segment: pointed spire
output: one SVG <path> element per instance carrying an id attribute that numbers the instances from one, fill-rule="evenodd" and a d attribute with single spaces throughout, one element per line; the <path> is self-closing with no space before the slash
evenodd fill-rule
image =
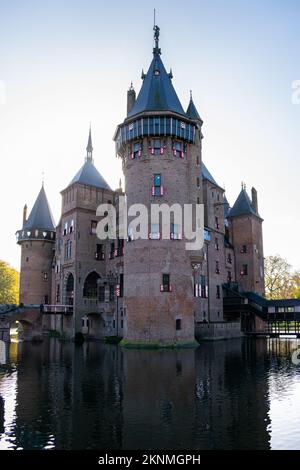
<path id="1" fill-rule="evenodd" d="M 29 216 L 24 225 L 23 228 L 28 229 L 36 229 L 55 230 L 55 226 L 53 217 L 46 195 L 45 191 L 44 186 L 42 186 L 37 198 L 31 211 Z"/>
<path id="2" fill-rule="evenodd" d="M 142 112 L 153 111 L 168 111 L 177 113 L 185 116 L 185 113 L 179 100 L 171 80 L 173 76 L 172 69 L 169 74 L 165 68 L 160 56 L 161 52 L 159 45 L 159 27 L 154 24 L 154 34 L 155 46 L 153 50 L 154 56 L 146 75 L 142 70 L 142 76 L 143 83 L 133 107 L 128 114 L 129 117 Z"/>
<path id="3" fill-rule="evenodd" d="M 86 157 L 86 161 L 91 161 L 89 162 L 93 163 L 93 155 L 92 157 L 93 150 L 92 142 L 91 131 L 91 123 L 90 125 L 89 132 L 88 143 L 86 149 L 87 153 Z"/>
<path id="4" fill-rule="evenodd" d="M 154 8 L 154 24 L 153 28 L 154 34 L 154 40 L 155 46 L 153 49 L 153 54 L 157 54 L 159 55 L 161 54 L 161 50 L 159 47 L 159 40 L 160 30 L 159 26 L 156 25 L 156 11 Z"/>
<path id="5" fill-rule="evenodd" d="M 187 116 L 191 119 L 200 121 L 202 122 L 201 118 L 197 110 L 193 101 L 192 94 L 192 90 L 190 90 L 190 101 L 186 112 Z"/>

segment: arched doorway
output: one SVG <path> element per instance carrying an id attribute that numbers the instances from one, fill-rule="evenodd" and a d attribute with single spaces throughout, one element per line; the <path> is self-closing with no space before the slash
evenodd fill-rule
<path id="1" fill-rule="evenodd" d="M 97 299 L 98 297 L 98 279 L 100 279 L 100 276 L 97 272 L 93 271 L 86 278 L 84 284 L 83 293 L 83 297 L 93 299 Z"/>
<path id="2" fill-rule="evenodd" d="M 68 276 L 66 284 L 66 305 L 73 305 L 74 301 L 74 277 L 72 273 L 71 272 Z"/>
<path id="3" fill-rule="evenodd" d="M 21 323 L 18 321 L 14 321 L 14 322 L 10 324 L 10 338 L 12 342 L 22 340 L 24 336 L 24 329 L 22 323 Z"/>

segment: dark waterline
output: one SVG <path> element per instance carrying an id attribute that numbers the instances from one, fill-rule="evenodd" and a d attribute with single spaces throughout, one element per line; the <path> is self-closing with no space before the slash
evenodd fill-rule
<path id="1" fill-rule="evenodd" d="M 299 425 L 300 419 L 300 366 L 293 365 L 290 354 L 300 345 L 297 340 L 281 339 L 238 340 L 203 343 L 196 350 L 132 351 L 122 350 L 119 346 L 93 342 L 87 343 L 80 347 L 52 338 L 40 344 L 22 343 L 10 345 L 9 362 L 5 365 L 0 366 L 0 448 L 39 449 L 279 449 L 300 449 Z"/>

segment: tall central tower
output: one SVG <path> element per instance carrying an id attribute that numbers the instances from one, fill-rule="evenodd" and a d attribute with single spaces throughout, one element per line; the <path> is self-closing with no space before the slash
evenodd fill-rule
<path id="1" fill-rule="evenodd" d="M 142 87 L 136 99 L 132 85 L 128 92 L 127 116 L 123 123 L 118 126 L 115 137 L 117 155 L 122 159 L 128 208 L 137 203 L 142 204 L 147 208 L 150 216 L 152 204 L 166 204 L 170 207 L 178 203 L 183 210 L 184 204 L 202 203 L 202 182 L 200 177 L 201 157 L 201 130 L 202 122 L 192 100 L 187 112 L 184 111 L 172 83 L 172 72 L 167 73 L 161 58 L 161 50 L 159 46 L 159 27 L 154 26 L 154 39 L 153 58 L 147 74 L 142 73 Z M 189 346 L 195 344 L 194 335 L 194 305 L 193 266 L 201 257 L 201 252 L 186 251 L 186 242 L 182 224 L 172 222 L 168 239 L 162 239 L 162 221 L 151 224 L 149 218 L 149 231 L 147 239 L 134 239 L 130 235 L 124 251 L 124 335 L 123 344 L 154 344 L 163 346 L 176 345 Z"/>

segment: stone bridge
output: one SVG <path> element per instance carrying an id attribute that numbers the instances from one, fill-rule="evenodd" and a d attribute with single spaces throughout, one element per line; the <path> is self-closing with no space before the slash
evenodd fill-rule
<path id="1" fill-rule="evenodd" d="M 14 322 L 18 321 L 22 328 L 22 339 L 25 340 L 39 339 L 42 337 L 43 315 L 43 308 L 39 305 L 6 305 L 0 304 L 0 340 L 7 342 L 10 342 L 10 330 L 11 326 Z"/>

